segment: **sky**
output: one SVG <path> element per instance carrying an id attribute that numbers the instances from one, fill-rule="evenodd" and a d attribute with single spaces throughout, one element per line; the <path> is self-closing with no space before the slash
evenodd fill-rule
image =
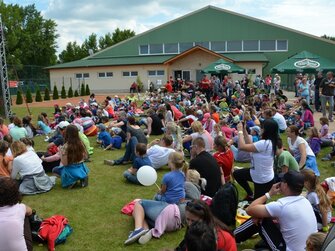
<path id="1" fill-rule="evenodd" d="M 15 4 L 24 5 L 34 4 L 46 19 L 54 19 L 58 25 L 57 30 L 59 37 L 57 42 L 59 54 L 65 48 L 67 43 L 71 41 L 77 41 L 80 45 L 91 33 L 96 33 L 99 37 L 109 32 L 112 33 L 116 28 L 133 30 L 138 34 L 179 17 L 209 5 L 214 6 L 264 20 L 318 36 L 326 34 L 331 36 L 335 36 L 335 0 L 94 0 L 93 0 L 3 0 L 7 4 Z"/>

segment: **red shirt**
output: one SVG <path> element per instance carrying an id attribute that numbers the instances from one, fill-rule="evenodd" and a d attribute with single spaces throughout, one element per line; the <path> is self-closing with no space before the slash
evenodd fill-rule
<path id="1" fill-rule="evenodd" d="M 237 247 L 235 239 L 230 233 L 219 228 L 216 229 L 217 233 L 217 250 L 233 251 L 237 251 Z"/>
<path id="2" fill-rule="evenodd" d="M 227 126 L 223 126 L 221 129 L 222 131 L 225 135 L 227 139 L 228 140 L 232 139 L 233 134 L 233 130 Z"/>
<path id="3" fill-rule="evenodd" d="M 217 123 L 219 123 L 220 117 L 219 119 L 219 114 L 218 113 L 214 113 L 212 114 L 211 115 L 212 119 Z"/>
<path id="4" fill-rule="evenodd" d="M 171 110 L 172 110 L 174 114 L 174 118 L 175 120 L 179 120 L 183 115 L 183 113 L 175 107 L 176 106 L 171 105 Z"/>
<path id="5" fill-rule="evenodd" d="M 226 182 L 230 180 L 231 171 L 233 167 L 234 161 L 234 157 L 233 153 L 229 148 L 227 151 L 223 152 L 218 152 L 214 153 L 213 157 L 216 159 L 218 164 L 221 168 L 223 172 L 225 179 Z"/>
<path id="6" fill-rule="evenodd" d="M 165 86 L 167 92 L 172 93 L 172 86 L 169 81 Z"/>

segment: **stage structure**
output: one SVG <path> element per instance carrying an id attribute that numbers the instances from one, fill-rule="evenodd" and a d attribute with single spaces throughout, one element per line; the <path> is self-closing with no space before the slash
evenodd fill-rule
<path id="1" fill-rule="evenodd" d="M 9 86 L 7 70 L 5 47 L 4 27 L 2 23 L 1 14 L 0 16 L 0 68 L 0 79 L 1 83 L 0 94 L 0 116 L 3 116 L 7 118 L 11 115 L 11 99 Z"/>

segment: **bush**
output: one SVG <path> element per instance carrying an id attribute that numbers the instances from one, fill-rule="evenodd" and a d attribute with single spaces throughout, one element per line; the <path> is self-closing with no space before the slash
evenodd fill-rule
<path id="1" fill-rule="evenodd" d="M 72 86 L 70 86 L 68 92 L 68 98 L 72 98 L 73 96 L 73 91 Z"/>
<path id="2" fill-rule="evenodd" d="M 50 100 L 50 93 L 48 88 L 46 86 L 44 94 L 44 100 L 46 101 Z"/>
<path id="3" fill-rule="evenodd" d="M 37 102 L 42 102 L 42 100 L 43 102 L 42 97 L 39 87 L 37 85 L 35 100 Z"/>
<path id="4" fill-rule="evenodd" d="M 59 99 L 59 95 L 58 90 L 56 85 L 54 85 L 53 94 L 53 100 L 55 100 Z"/>
<path id="5" fill-rule="evenodd" d="M 19 90 L 17 91 L 16 104 L 18 105 L 23 104 L 23 100 L 21 91 Z"/>
<path id="6" fill-rule="evenodd" d="M 80 94 L 80 96 L 85 96 L 85 86 L 83 82 L 81 85 Z"/>
<path id="7" fill-rule="evenodd" d="M 138 87 L 138 92 L 142 92 L 143 90 L 143 86 L 144 88 L 143 83 L 140 78 L 140 76 L 137 76 L 136 82 Z"/>
<path id="8" fill-rule="evenodd" d="M 90 95 L 90 89 L 88 84 L 86 84 L 86 88 L 85 93 L 86 95 Z"/>
<path id="9" fill-rule="evenodd" d="M 28 103 L 32 103 L 33 101 L 32 94 L 30 88 L 28 87 L 26 94 L 26 102 Z"/>
<path id="10" fill-rule="evenodd" d="M 66 92 L 64 84 L 62 87 L 61 94 L 61 98 L 64 99 L 66 98 Z"/>
<path id="11" fill-rule="evenodd" d="M 74 95 L 76 97 L 80 96 L 79 95 L 78 90 L 75 90 Z"/>

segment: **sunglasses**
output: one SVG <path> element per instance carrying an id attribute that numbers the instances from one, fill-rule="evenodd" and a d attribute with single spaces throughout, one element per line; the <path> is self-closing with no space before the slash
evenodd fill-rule
<path id="1" fill-rule="evenodd" d="M 190 208 L 190 209 L 192 208 L 198 211 L 203 210 L 205 209 L 203 205 L 201 204 L 195 203 L 191 201 L 190 201 L 186 203 L 186 207 Z"/>

